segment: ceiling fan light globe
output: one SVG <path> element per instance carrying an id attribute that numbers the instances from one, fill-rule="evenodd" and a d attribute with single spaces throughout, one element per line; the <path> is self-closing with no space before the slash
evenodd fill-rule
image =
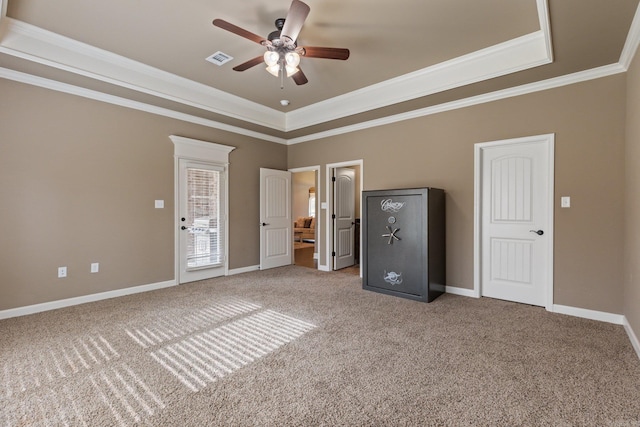
<path id="1" fill-rule="evenodd" d="M 300 61 L 300 57 L 298 53 L 294 52 L 287 52 L 285 55 L 285 61 L 287 65 L 292 67 L 295 68 L 299 65 Z"/>
<path id="2" fill-rule="evenodd" d="M 267 65 L 271 67 L 272 66 L 277 65 L 279 61 L 279 55 L 277 52 L 273 51 L 266 51 L 264 55 L 264 60 Z"/>
<path id="3" fill-rule="evenodd" d="M 287 64 L 286 66 L 285 64 L 285 68 L 287 75 L 287 77 L 290 77 L 295 74 L 299 71 L 299 68 L 295 67 L 293 67 Z"/>
<path id="4" fill-rule="evenodd" d="M 276 77 L 280 76 L 279 75 L 280 70 L 280 66 L 277 62 L 276 64 L 266 67 L 266 70 L 271 74 Z"/>

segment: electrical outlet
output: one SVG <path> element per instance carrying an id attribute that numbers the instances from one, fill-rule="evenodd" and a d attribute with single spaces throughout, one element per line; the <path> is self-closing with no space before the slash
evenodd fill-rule
<path id="1" fill-rule="evenodd" d="M 63 278 L 67 277 L 67 267 L 65 266 L 61 267 L 58 267 L 58 278 Z"/>
<path id="2" fill-rule="evenodd" d="M 568 196 L 565 196 L 561 197 L 561 207 L 564 208 L 570 208 L 571 204 L 570 197 Z"/>
<path id="3" fill-rule="evenodd" d="M 91 263 L 90 273 L 95 273 L 99 272 L 99 263 Z"/>

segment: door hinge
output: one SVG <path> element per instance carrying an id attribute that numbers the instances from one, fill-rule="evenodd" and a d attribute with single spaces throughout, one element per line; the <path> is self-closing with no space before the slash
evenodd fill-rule
<path id="1" fill-rule="evenodd" d="M 332 219 L 336 219 L 336 215 L 334 214 L 332 214 Z"/>
<path id="2" fill-rule="evenodd" d="M 334 251 L 332 251 L 332 257 L 335 257 L 336 256 L 336 252 Z"/>
<path id="3" fill-rule="evenodd" d="M 332 177 L 332 182 L 335 182 L 336 181 L 336 177 L 334 177 L 336 176 Z"/>

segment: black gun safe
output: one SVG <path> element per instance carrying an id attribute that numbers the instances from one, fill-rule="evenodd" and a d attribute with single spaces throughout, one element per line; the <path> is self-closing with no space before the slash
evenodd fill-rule
<path id="1" fill-rule="evenodd" d="M 362 196 L 363 277 L 363 289 L 421 301 L 431 302 L 445 291 L 445 198 L 443 189 L 427 188 L 363 191 Z"/>

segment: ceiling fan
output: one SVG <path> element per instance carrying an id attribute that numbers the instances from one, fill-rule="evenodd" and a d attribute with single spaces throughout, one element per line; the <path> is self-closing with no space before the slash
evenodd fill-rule
<path id="1" fill-rule="evenodd" d="M 307 84 L 308 80 L 299 66 L 301 56 L 312 58 L 320 58 L 344 60 L 348 59 L 350 53 L 348 49 L 327 47 L 297 46 L 296 41 L 311 8 L 300 0 L 293 0 L 286 17 L 275 20 L 276 31 L 271 32 L 267 38 L 260 36 L 221 19 L 214 19 L 213 25 L 255 42 L 267 48 L 265 54 L 249 60 L 233 68 L 236 71 L 243 71 L 262 63 L 266 63 L 268 71 L 276 77 L 280 76 L 283 82 L 284 76 L 291 77 L 297 85 Z"/>

